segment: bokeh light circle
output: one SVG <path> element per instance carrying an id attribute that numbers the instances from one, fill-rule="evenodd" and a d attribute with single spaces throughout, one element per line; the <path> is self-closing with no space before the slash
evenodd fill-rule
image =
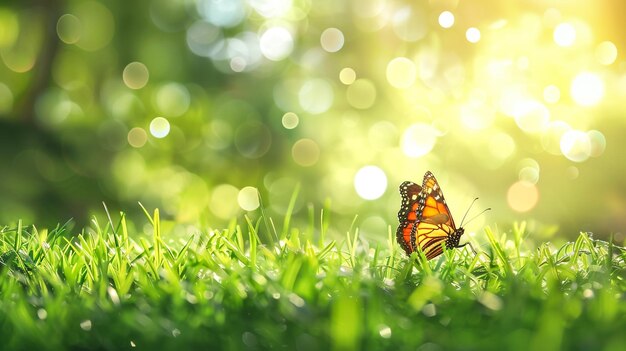
<path id="1" fill-rule="evenodd" d="M 454 15 L 449 11 L 444 11 L 439 15 L 438 20 L 439 25 L 443 28 L 450 28 L 454 25 L 455 19 Z"/>
<path id="2" fill-rule="evenodd" d="M 543 96 L 544 100 L 545 101 L 549 103 L 554 104 L 558 103 L 560 99 L 560 92 L 559 88 L 554 85 L 549 85 L 544 88 L 543 92 Z"/>
<path id="3" fill-rule="evenodd" d="M 520 180 L 510 186 L 507 192 L 507 203 L 514 211 L 521 212 L 528 212 L 536 206 L 539 200 L 539 191 L 536 185 L 526 181 Z"/>
<path id="4" fill-rule="evenodd" d="M 259 193 L 257 188 L 249 186 L 247 186 L 238 191 L 237 201 L 239 205 L 243 210 L 247 211 L 251 211 L 255 210 L 260 206 L 259 199 Z"/>
<path id="5" fill-rule="evenodd" d="M 605 88 L 603 80 L 596 74 L 588 72 L 582 72 L 573 79 L 570 89 L 570 94 L 572 98 L 578 105 L 588 107 L 596 105 L 601 101 L 605 93 Z"/>
<path id="6" fill-rule="evenodd" d="M 405 57 L 396 57 L 389 62 L 386 69 L 386 77 L 389 84 L 396 88 L 403 89 L 409 88 L 414 84 L 417 77 L 417 69 L 413 61 Z"/>
<path id="7" fill-rule="evenodd" d="M 461 121 L 465 127 L 471 130 L 480 130 L 488 128 L 494 123 L 496 116 L 496 111 L 490 104 L 486 103 L 477 97 L 476 99 L 472 99 L 467 103 L 460 107 L 460 117 Z"/>
<path id="8" fill-rule="evenodd" d="M 417 158 L 428 154 L 434 147 L 437 140 L 438 130 L 428 124 L 418 123 L 408 127 L 402 136 L 401 143 L 401 147 L 406 156 Z"/>
<path id="9" fill-rule="evenodd" d="M 143 147 L 146 143 L 148 139 L 148 136 L 146 132 L 143 128 L 135 127 L 130 130 L 127 135 L 127 140 L 128 142 L 132 147 L 139 148 Z"/>
<path id="10" fill-rule="evenodd" d="M 360 109 L 367 109 L 371 107 L 375 102 L 377 93 L 376 88 L 373 82 L 367 79 L 358 79 L 352 84 L 348 86 L 346 93 L 346 97 L 349 104 L 354 107 Z"/>
<path id="11" fill-rule="evenodd" d="M 170 130 L 170 124 L 168 120 L 163 117 L 156 117 L 151 121 L 150 126 L 150 132 L 154 137 L 159 138 L 163 138 L 167 136 L 169 134 Z"/>
<path id="12" fill-rule="evenodd" d="M 391 19 L 394 33 L 401 39 L 408 42 L 414 42 L 422 39 L 428 34 L 427 22 L 424 12 L 415 7 L 407 6 L 403 6 L 394 13 Z"/>
<path id="13" fill-rule="evenodd" d="M 566 170 L 566 175 L 569 179 L 573 180 L 578 178 L 580 173 L 578 168 L 575 166 L 569 166 Z"/>
<path id="14" fill-rule="evenodd" d="M 319 161 L 320 150 L 318 144 L 314 141 L 310 139 L 304 138 L 295 142 L 292 148 L 292 156 L 295 162 L 299 165 L 305 167 L 309 167 L 314 165 Z"/>
<path id="15" fill-rule="evenodd" d="M 358 170 L 354 178 L 354 186 L 357 193 L 361 198 L 368 200 L 374 200 L 380 198 L 386 190 L 387 186 L 387 177 L 383 170 L 376 166 L 368 165 Z"/>
<path id="16" fill-rule="evenodd" d="M 335 28 L 328 28 L 323 31 L 320 37 L 320 43 L 322 47 L 325 51 L 333 53 L 339 51 L 343 47 L 345 39 L 343 33 L 339 29 Z"/>
<path id="17" fill-rule="evenodd" d="M 544 150 L 551 154 L 556 155 L 562 155 L 561 148 L 560 144 L 562 136 L 568 131 L 572 129 L 570 125 L 563 121 L 554 121 L 549 124 L 547 129 L 542 133 L 541 140 L 542 146 Z"/>
<path id="18" fill-rule="evenodd" d="M 132 89 L 140 89 L 144 87 L 147 83 L 149 79 L 149 72 L 147 68 L 143 63 L 139 62 L 132 62 L 127 65 L 124 69 L 122 74 L 123 80 L 126 86 Z"/>
<path id="19" fill-rule="evenodd" d="M 13 46 L 13 45 L 18 37 L 19 36 L 20 28 L 19 18 L 17 14 L 12 11 L 8 10 L 8 7 L 0 8 L 0 48 L 7 48 Z"/>
<path id="20" fill-rule="evenodd" d="M 293 129 L 297 127 L 299 123 L 299 118 L 296 113 L 290 112 L 288 112 L 283 115 L 282 120 L 282 124 L 284 128 L 289 129 Z"/>
<path id="21" fill-rule="evenodd" d="M 516 123 L 520 129 L 528 133 L 535 133 L 544 131 L 547 127 L 550 121 L 550 112 L 547 107 L 540 102 L 535 100 L 531 100 L 522 102 L 517 106 L 515 115 L 514 115 Z"/>
<path id="22" fill-rule="evenodd" d="M 540 167 L 537 161 L 533 159 L 529 158 L 525 158 L 519 162 L 517 167 L 518 169 L 518 176 L 519 180 L 527 182 L 532 184 L 536 184 L 538 182 L 540 174 Z"/>
<path id="23" fill-rule="evenodd" d="M 279 61 L 284 59 L 290 55 L 293 49 L 294 44 L 292 35 L 289 30 L 283 27 L 270 27 L 261 35 L 260 42 L 261 53 L 268 59 L 274 61 Z"/>
<path id="24" fill-rule="evenodd" d="M 576 31 L 573 25 L 569 23 L 562 23 L 558 25 L 554 28 L 553 36 L 554 42 L 558 45 L 562 47 L 568 47 L 573 45 L 576 40 L 576 35 L 577 37 Z"/>
<path id="25" fill-rule="evenodd" d="M 0 114 L 8 113 L 12 110 L 14 101 L 14 97 L 12 92 L 10 88 L 6 85 L 4 83 L 0 82 Z"/>
<path id="26" fill-rule="evenodd" d="M 229 220 L 236 215 L 240 207 L 238 203 L 239 191 L 235 186 L 228 184 L 220 184 L 214 188 L 210 196 L 209 208 L 212 213 L 219 218 L 226 220 Z"/>
<path id="27" fill-rule="evenodd" d="M 189 90 L 182 84 L 172 82 L 163 85 L 157 89 L 154 97 L 154 101 L 159 113 L 172 117 L 176 117 L 185 113 L 189 108 L 191 100 Z"/>
<path id="28" fill-rule="evenodd" d="M 466 39 L 471 43 L 477 43 L 481 38 L 481 34 L 480 30 L 474 27 L 471 27 L 467 29 L 466 34 Z"/>
<path id="29" fill-rule="evenodd" d="M 513 155 L 516 149 L 516 145 L 514 139 L 508 134 L 501 132 L 496 134 L 489 138 L 489 143 L 488 148 L 491 154 L 498 163 L 500 163 L 504 161 Z"/>
<path id="30" fill-rule="evenodd" d="M 582 162 L 588 159 L 591 154 L 591 141 L 587 133 L 577 130 L 570 130 L 565 132 L 561 138 L 560 145 L 562 154 L 571 161 L 578 162 Z"/>
<path id="31" fill-rule="evenodd" d="M 265 18 L 275 18 L 287 15 L 292 8 L 292 4 L 293 0 L 248 0 L 249 5 L 253 7 L 255 11 Z"/>
<path id="32" fill-rule="evenodd" d="M 339 78 L 342 83 L 346 85 L 348 85 L 353 84 L 356 79 L 356 73 L 353 69 L 349 67 L 345 67 L 340 71 Z"/>
<path id="33" fill-rule="evenodd" d="M 114 36 L 115 28 L 115 19 L 110 10 L 101 3 L 96 1 L 78 2 L 77 6 L 74 10 L 74 14 L 78 19 L 80 23 L 80 34 L 78 39 L 75 44 L 82 49 L 91 52 L 101 49 L 108 45 Z"/>
<path id="34" fill-rule="evenodd" d="M 331 107 L 334 100 L 334 93 L 332 87 L 326 80 L 317 78 L 316 79 L 312 79 L 305 82 L 300 89 L 298 95 L 298 100 L 303 110 L 312 114 L 320 114 L 327 111 Z"/>
<path id="35" fill-rule="evenodd" d="M 70 14 L 63 14 L 59 19 L 56 26 L 57 34 L 60 40 L 67 44 L 75 44 L 80 39 L 81 33 L 81 23 L 79 19 L 74 15 Z"/>
<path id="36" fill-rule="evenodd" d="M 242 0 L 230 0 L 226 1 L 220 0 L 197 0 L 197 7 L 198 13 L 208 21 L 214 25 L 228 28 L 236 26 L 243 21 L 246 15 L 246 6 Z"/>
<path id="37" fill-rule="evenodd" d="M 599 131 L 595 130 L 587 131 L 587 134 L 591 144 L 590 156 L 597 157 L 601 156 L 604 152 L 606 148 L 606 139 L 603 133 Z"/>
<path id="38" fill-rule="evenodd" d="M 260 158 L 268 152 L 272 143 L 272 136 L 269 128 L 262 123 L 254 121 L 250 121 L 243 124 L 238 127 L 235 133 L 234 140 L 235 146 L 241 155 L 248 158 L 255 159 Z"/>
<path id="39" fill-rule="evenodd" d="M 615 44 L 610 41 L 605 41 L 597 45 L 595 52 L 596 59 L 600 64 L 605 65 L 610 65 L 614 63 L 617 58 L 618 54 L 618 50 Z"/>

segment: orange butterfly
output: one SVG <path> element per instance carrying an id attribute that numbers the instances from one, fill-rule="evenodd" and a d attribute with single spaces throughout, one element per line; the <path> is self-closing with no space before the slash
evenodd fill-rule
<path id="1" fill-rule="evenodd" d="M 455 224 L 440 187 L 432 173 L 428 171 L 424 176 L 422 187 L 410 181 L 403 182 L 399 188 L 402 199 L 401 207 L 398 216 L 400 224 L 397 230 L 397 241 L 408 255 L 419 248 L 429 260 L 438 256 L 443 253 L 442 242 L 448 249 L 461 247 L 467 244 L 459 245 L 459 241 L 464 232 L 462 227 L 456 228 Z"/>

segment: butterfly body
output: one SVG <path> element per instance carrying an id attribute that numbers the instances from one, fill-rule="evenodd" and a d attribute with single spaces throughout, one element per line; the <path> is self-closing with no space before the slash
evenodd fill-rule
<path id="1" fill-rule="evenodd" d="M 408 256 L 419 248 L 429 260 L 436 257 L 443 252 L 442 244 L 449 248 L 462 247 L 459 243 L 464 231 L 463 227 L 456 228 L 452 217 L 440 187 L 432 173 L 429 171 L 425 174 L 422 186 L 406 181 L 401 184 L 399 189 L 402 199 L 401 207 L 398 213 L 398 217 L 400 224 L 397 230 L 397 240 Z"/>

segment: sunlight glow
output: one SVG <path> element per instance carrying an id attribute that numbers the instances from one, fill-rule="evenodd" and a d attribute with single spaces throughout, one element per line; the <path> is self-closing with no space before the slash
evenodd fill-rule
<path id="1" fill-rule="evenodd" d="M 570 94 L 572 98 L 578 105 L 588 107 L 596 105 L 603 99 L 605 92 L 605 88 L 603 80 L 596 74 L 588 72 L 582 72 L 575 77 L 571 84 L 570 90 Z"/>
<path id="2" fill-rule="evenodd" d="M 383 170 L 378 167 L 369 165 L 361 168 L 356 174 L 354 178 L 354 186 L 357 193 L 360 197 L 366 200 L 374 200 L 380 198 L 386 190 L 387 186 L 387 177 Z"/>

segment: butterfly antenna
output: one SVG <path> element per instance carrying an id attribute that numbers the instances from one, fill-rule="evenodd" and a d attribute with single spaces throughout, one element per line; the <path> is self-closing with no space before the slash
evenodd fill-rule
<path id="1" fill-rule="evenodd" d="M 468 220 L 466 224 L 469 223 L 481 215 L 490 210 L 491 210 L 491 208 L 487 208 L 478 214 L 474 216 L 470 219 Z"/>
<path id="2" fill-rule="evenodd" d="M 463 223 L 469 211 L 475 202 L 476 201 L 478 200 L 478 196 L 476 199 L 475 197 L 466 211 L 462 219 L 459 227 L 462 227 L 463 225 Z"/>

